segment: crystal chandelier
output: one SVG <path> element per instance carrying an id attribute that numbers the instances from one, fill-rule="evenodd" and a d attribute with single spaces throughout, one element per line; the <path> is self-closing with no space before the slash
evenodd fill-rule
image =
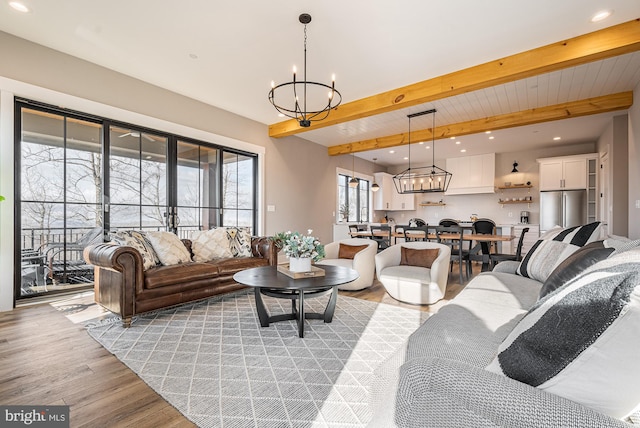
<path id="1" fill-rule="evenodd" d="M 402 194 L 417 193 L 431 193 L 446 192 L 450 183 L 452 174 L 441 168 L 435 166 L 435 117 L 436 109 L 433 109 L 425 111 L 411 114 L 407 116 L 409 119 L 409 131 L 408 135 L 409 149 L 409 167 L 405 170 L 393 177 L 394 184 L 398 193 Z M 432 166 L 412 168 L 411 165 L 410 148 L 411 142 L 411 118 L 424 115 L 426 114 L 433 114 L 432 135 L 432 145 L 433 161 Z"/>
<path id="2" fill-rule="evenodd" d="M 310 127 L 312 121 L 319 121 L 327 118 L 331 110 L 339 106 L 342 100 L 340 92 L 335 89 L 335 75 L 333 75 L 331 85 L 311 81 L 307 81 L 307 25 L 311 20 L 311 15 L 304 13 L 299 16 L 299 20 L 304 26 L 304 59 L 303 80 L 299 81 L 296 77 L 297 71 L 296 67 L 293 68 L 293 81 L 276 85 L 272 80 L 268 98 L 277 111 L 286 116 L 297 120 L 301 127 Z M 320 93 L 328 90 L 327 94 L 319 97 L 322 101 L 311 102 L 308 92 Z"/>

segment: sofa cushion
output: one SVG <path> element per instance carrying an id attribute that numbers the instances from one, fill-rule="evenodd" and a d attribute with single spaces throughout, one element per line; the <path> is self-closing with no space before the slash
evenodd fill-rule
<path id="1" fill-rule="evenodd" d="M 516 273 L 520 275 L 544 282 L 558 265 L 578 249 L 583 246 L 598 239 L 600 232 L 600 222 L 594 222 L 586 225 L 562 229 L 550 234 L 545 235 L 543 239 L 538 240 L 527 253 L 520 264 Z"/>
<path id="2" fill-rule="evenodd" d="M 251 244 L 251 233 L 249 228 L 237 227 L 225 227 L 229 243 L 229 247 L 233 257 L 252 257 Z"/>
<path id="3" fill-rule="evenodd" d="M 234 257 L 230 258 L 218 259 L 207 262 L 207 264 L 214 266 L 218 269 L 219 275 L 230 275 L 249 268 L 264 266 L 268 266 L 268 260 L 263 258 L 251 257 Z"/>
<path id="4" fill-rule="evenodd" d="M 400 265 L 418 266 L 419 267 L 430 268 L 439 254 L 439 249 L 435 248 L 422 249 L 408 248 L 401 245 L 401 256 Z"/>
<path id="5" fill-rule="evenodd" d="M 544 283 L 540 291 L 540 298 L 561 287 L 582 273 L 589 267 L 598 262 L 607 258 L 616 249 L 605 247 L 604 241 L 595 241 L 584 246 L 576 251 L 559 264 L 548 277 Z"/>
<path id="6" fill-rule="evenodd" d="M 145 272 L 144 285 L 145 289 L 154 289 L 187 282 L 194 282 L 218 276 L 218 270 L 217 266 L 205 263 L 190 262 L 192 263 L 164 266 L 157 266 L 152 268 Z"/>
<path id="7" fill-rule="evenodd" d="M 143 270 L 146 270 L 161 263 L 153 247 L 146 237 L 144 232 L 130 230 L 128 231 L 120 231 L 111 234 L 111 240 L 120 245 L 132 247 L 138 251 L 142 257 L 143 261 Z"/>
<path id="8" fill-rule="evenodd" d="M 349 245 L 342 243 L 339 244 L 338 258 L 343 259 L 354 259 L 355 255 L 361 251 L 369 247 L 366 245 Z"/>
<path id="9" fill-rule="evenodd" d="M 191 262 L 191 256 L 188 250 L 180 239 L 174 233 L 163 231 L 151 231 L 146 233 L 146 239 L 150 242 L 160 261 L 164 266 Z"/>
<path id="10" fill-rule="evenodd" d="M 503 374 L 512 378 L 574 401 L 616 418 L 624 418 L 640 404 L 640 373 L 637 369 L 637 362 L 640 358 L 640 347 L 636 346 L 640 331 L 640 249 L 634 249 L 610 257 L 595 264 L 561 288 L 549 294 L 534 305 L 499 347 L 497 356 L 486 369 Z"/>
<path id="11" fill-rule="evenodd" d="M 193 233 L 191 238 L 192 244 L 193 260 L 199 262 L 204 262 L 218 258 L 223 258 L 232 257 L 226 230 L 225 228 L 214 228 L 206 231 L 197 231 Z"/>

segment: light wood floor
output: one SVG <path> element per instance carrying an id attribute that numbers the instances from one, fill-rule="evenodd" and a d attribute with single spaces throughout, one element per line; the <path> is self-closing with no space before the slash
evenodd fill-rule
<path id="1" fill-rule="evenodd" d="M 10 312 L 0 313 L 0 405 L 70 405 L 70 427 L 190 427 L 195 426 L 150 388 L 127 367 L 86 334 L 81 324 L 75 324 L 48 303 L 18 308 Z M 387 295 L 379 281 L 367 290 L 352 292 L 340 292 L 341 295 L 431 312 L 435 312 L 464 288 L 460 283 L 454 265 L 454 272 L 450 276 L 445 299 L 433 305 L 425 306 L 410 305 L 399 302 Z"/>

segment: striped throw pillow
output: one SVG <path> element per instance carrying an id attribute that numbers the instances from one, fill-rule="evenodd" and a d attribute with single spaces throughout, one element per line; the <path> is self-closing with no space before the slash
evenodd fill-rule
<path id="1" fill-rule="evenodd" d="M 504 375 L 574 401 L 616 418 L 625 418 L 640 405 L 640 371 L 637 364 L 640 359 L 640 347 L 637 342 L 640 335 L 640 249 L 636 248 L 610 257 L 595 264 L 561 288 L 539 300 L 520 321 L 500 346 L 496 357 L 486 369 Z"/>
<path id="2" fill-rule="evenodd" d="M 536 280 L 540 282 L 544 282 L 559 264 L 576 251 L 583 246 L 598 239 L 600 235 L 600 222 L 594 222 L 586 225 L 562 229 L 552 234 L 547 235 L 542 239 L 538 240 L 527 253 L 521 262 L 516 272 L 516 274 Z"/>

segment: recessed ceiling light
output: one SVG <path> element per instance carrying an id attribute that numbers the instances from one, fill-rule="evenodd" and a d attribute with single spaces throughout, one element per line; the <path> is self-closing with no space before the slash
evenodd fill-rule
<path id="1" fill-rule="evenodd" d="M 492 132 L 490 131 L 485 131 L 485 134 L 489 134 Z"/>
<path id="2" fill-rule="evenodd" d="M 558 137 L 554 137 L 553 140 L 556 141 L 561 140 L 561 137 L 557 136 Z"/>
<path id="3" fill-rule="evenodd" d="M 407 160 L 408 160 L 408 157 L 405 157 L 402 159 Z"/>
<path id="4" fill-rule="evenodd" d="M 466 149 L 461 149 L 460 151 L 461 153 L 465 153 L 466 151 Z"/>
<path id="5" fill-rule="evenodd" d="M 453 136 L 451 137 L 449 138 L 453 140 L 457 137 Z"/>
<path id="6" fill-rule="evenodd" d="M 611 16 L 613 12 L 612 10 L 603 10 L 598 12 L 591 18 L 591 22 L 593 23 L 601 21 Z"/>
<path id="7" fill-rule="evenodd" d="M 24 4 L 20 2 L 16 1 L 12 1 L 8 4 L 15 10 L 23 13 L 27 13 L 30 12 L 30 9 Z"/>
<path id="8" fill-rule="evenodd" d="M 392 154 L 396 152 L 394 150 L 390 150 L 390 151 L 388 152 Z"/>
<path id="9" fill-rule="evenodd" d="M 424 142 L 420 142 L 417 144 L 422 145 L 424 144 Z"/>
<path id="10" fill-rule="evenodd" d="M 426 149 L 430 149 L 430 146 L 426 146 Z"/>
<path id="11" fill-rule="evenodd" d="M 489 139 L 489 140 L 493 140 L 495 137 L 494 136 L 490 136 Z"/>
<path id="12" fill-rule="evenodd" d="M 460 145 L 462 143 L 460 141 L 456 141 L 455 143 L 456 145 Z"/>

